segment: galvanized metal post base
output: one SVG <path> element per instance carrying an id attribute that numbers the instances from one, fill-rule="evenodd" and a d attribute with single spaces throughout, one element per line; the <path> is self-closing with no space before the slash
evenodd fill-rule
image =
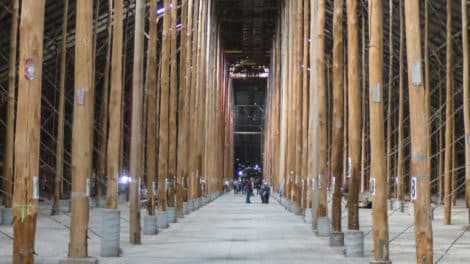
<path id="1" fill-rule="evenodd" d="M 157 229 L 165 229 L 169 227 L 168 220 L 168 216 L 167 211 L 158 211 L 156 212 L 157 222 Z"/>
<path id="2" fill-rule="evenodd" d="M 312 208 L 306 208 L 305 211 L 305 215 L 304 219 L 305 223 L 311 225 L 313 221 L 313 215 Z"/>
<path id="3" fill-rule="evenodd" d="M 116 209 L 104 209 L 102 215 L 102 228 L 101 251 L 101 257 L 119 257 L 121 252 L 120 247 L 120 211 Z"/>
<path id="4" fill-rule="evenodd" d="M 66 258 L 59 261 L 59 264 L 99 264 L 98 259 L 90 257 L 85 257 L 83 258 Z"/>
<path id="5" fill-rule="evenodd" d="M 344 236 L 345 252 L 345 256 L 348 257 L 363 257 L 364 255 L 364 234 L 362 231 L 358 230 L 349 230 L 347 231 L 346 231 Z"/>
<path id="6" fill-rule="evenodd" d="M 407 203 L 408 207 L 408 211 L 409 215 L 414 216 L 414 204 L 410 202 Z"/>
<path id="7" fill-rule="evenodd" d="M 61 214 L 66 214 L 70 213 L 71 203 L 72 202 L 68 199 L 63 199 L 59 200 L 59 208 L 58 213 Z"/>
<path id="8" fill-rule="evenodd" d="M 1 219 L 0 224 L 3 225 L 12 225 L 13 216 L 12 213 L 12 208 L 1 208 Z"/>
<path id="9" fill-rule="evenodd" d="M 373 264 L 391 264 L 393 263 L 389 260 L 372 260 L 368 263 Z"/>
<path id="10" fill-rule="evenodd" d="M 171 223 L 176 223 L 177 220 L 176 215 L 176 208 L 174 207 L 167 207 L 168 222 Z"/>
<path id="11" fill-rule="evenodd" d="M 143 220 L 143 234 L 146 235 L 153 235 L 158 233 L 156 216 L 154 215 L 144 215 Z"/>
<path id="12" fill-rule="evenodd" d="M 317 236 L 322 237 L 326 237 L 330 236 L 330 221 L 328 217 L 327 216 L 325 217 L 318 217 L 317 232 Z"/>
<path id="13" fill-rule="evenodd" d="M 96 207 L 101 208 L 105 208 L 106 206 L 106 198 L 104 197 L 100 197 L 96 198 Z"/>
<path id="14" fill-rule="evenodd" d="M 293 211 L 293 205 L 291 201 L 290 200 L 286 200 L 286 207 L 287 211 L 292 213 Z"/>
<path id="15" fill-rule="evenodd" d="M 177 207 L 176 212 L 177 219 L 178 218 L 184 218 L 184 208 L 183 208 L 178 209 Z"/>
<path id="16" fill-rule="evenodd" d="M 293 211 L 294 209 L 294 214 L 297 215 L 302 215 L 302 208 L 296 204 L 294 202 Z"/>
<path id="17" fill-rule="evenodd" d="M 329 242 L 329 246 L 332 247 L 340 247 L 344 246 L 344 233 L 342 232 L 336 232 L 334 231 L 330 233 Z"/>
<path id="18" fill-rule="evenodd" d="M 190 205 L 189 202 L 183 202 L 183 211 L 184 215 L 188 215 L 191 211 L 190 209 Z"/>
<path id="19" fill-rule="evenodd" d="M 189 207 L 191 212 L 195 211 L 196 209 L 195 200 L 191 200 L 190 202 L 189 200 Z"/>
<path id="20" fill-rule="evenodd" d="M 405 206 L 403 201 L 400 201 L 399 204 L 400 208 L 400 212 L 403 213 L 404 213 L 404 210 Z"/>

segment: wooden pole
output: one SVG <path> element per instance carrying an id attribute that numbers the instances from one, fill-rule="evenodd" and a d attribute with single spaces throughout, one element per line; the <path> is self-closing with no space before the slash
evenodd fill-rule
<path id="1" fill-rule="evenodd" d="M 290 200 L 292 200 L 292 184 L 294 175 L 295 157 L 295 137 L 294 124 L 293 119 L 295 118 L 295 114 L 293 112 L 294 85 L 293 84 L 293 51 L 295 46 L 293 43 L 295 39 L 293 35 L 293 31 L 294 23 L 292 23 L 293 18 L 292 12 L 293 12 L 295 1 L 290 1 L 287 5 L 286 21 L 287 25 L 288 35 L 287 43 L 288 47 L 287 60 L 286 71 L 287 86 L 285 88 L 287 91 L 287 131 L 286 146 L 287 150 L 286 163 L 286 171 L 284 172 L 286 176 L 286 197 Z"/>
<path id="2" fill-rule="evenodd" d="M 465 176 L 466 182 L 465 187 L 466 201 L 466 205 L 468 209 L 470 209 L 470 107 L 469 103 L 470 97 L 470 84 L 469 80 L 470 76 L 469 60 L 468 35 L 468 21 L 467 4 L 465 0 L 461 0 L 462 18 L 462 35 L 463 61 L 463 92 L 464 115 L 465 137 Z M 470 224 L 470 210 L 469 211 L 468 216 L 468 220 Z"/>
<path id="3" fill-rule="evenodd" d="M 292 107 L 295 114 L 295 120 L 294 124 L 295 128 L 295 167 L 294 199 L 295 205 L 298 211 L 295 213 L 300 213 L 301 203 L 301 196 L 300 183 L 303 176 L 301 175 L 302 159 L 302 119 L 303 121 L 302 112 L 302 70 L 301 68 L 303 55 L 302 52 L 303 46 L 302 41 L 303 31 L 303 27 L 302 23 L 303 19 L 303 1 L 297 1 L 295 13 L 296 15 L 295 24 L 294 63 L 294 83 L 295 95 Z"/>
<path id="4" fill-rule="evenodd" d="M 318 51 L 318 41 L 315 40 L 318 33 L 318 1 L 314 1 L 310 0 L 310 12 L 309 49 L 310 76 L 309 83 L 308 118 L 308 130 L 306 136 L 308 144 L 308 159 L 306 179 L 307 183 L 307 208 L 312 208 L 312 227 L 317 230 L 317 218 L 313 217 L 316 213 L 319 201 L 318 197 L 319 191 L 318 187 L 319 161 L 319 109 L 318 104 L 319 100 L 318 65 L 317 60 L 319 52 Z M 273 146 L 277 146 L 275 142 Z"/>
<path id="5" fill-rule="evenodd" d="M 392 146 L 392 101 L 393 77 L 393 0 L 389 0 L 389 61 L 388 84 L 387 117 L 387 130 L 386 161 L 387 187 L 387 198 L 390 198 L 393 184 L 392 181 L 393 174 L 392 173 L 392 156 L 391 152 Z"/>
<path id="6" fill-rule="evenodd" d="M 169 64 L 170 58 L 170 52 L 171 40 L 169 34 L 171 22 L 170 9 L 170 0 L 164 0 L 164 7 L 165 9 L 163 23 L 163 31 L 162 36 L 163 40 L 162 44 L 161 75 L 161 84 L 160 107 L 159 143 L 158 172 L 158 211 L 162 212 L 166 211 L 167 201 L 167 195 L 165 189 L 166 180 L 168 176 L 169 142 L 169 124 L 168 120 L 169 116 L 170 84 L 169 82 L 170 70 Z"/>
<path id="7" fill-rule="evenodd" d="M 187 33 L 186 42 L 187 47 L 186 56 L 186 70 L 185 84 L 186 96 L 187 100 L 185 104 L 186 111 L 182 113 L 186 113 L 186 126 L 183 131 L 186 137 L 186 141 L 184 153 L 179 153 L 182 159 L 186 160 L 186 172 L 183 176 L 183 182 L 185 191 L 184 194 L 185 196 L 184 201 L 188 201 L 192 194 L 191 186 L 193 173 L 192 168 L 192 163 L 190 158 L 192 157 L 191 149 L 191 145 L 192 137 L 189 136 L 190 130 L 192 127 L 192 115 L 194 100 L 194 94 L 191 88 L 193 75 L 193 59 L 195 55 L 193 52 L 195 45 L 193 32 L 194 24 L 194 15 L 195 4 L 197 4 L 192 1 L 188 1 L 188 11 L 187 24 L 186 35 Z"/>
<path id="8" fill-rule="evenodd" d="M 445 138 L 445 167 L 444 190 L 444 224 L 448 225 L 451 224 L 451 204 L 452 198 L 451 194 L 452 190 L 451 178 L 452 172 L 452 146 L 452 125 L 453 113 L 452 108 L 453 102 L 452 79 L 452 11 L 451 0 L 447 0 L 447 4 L 446 43 L 447 47 L 446 48 L 446 115 Z"/>
<path id="9" fill-rule="evenodd" d="M 325 29 L 326 0 L 318 0 L 318 28 L 316 40 L 317 42 L 317 56 L 316 63 L 317 67 L 318 89 L 318 166 L 319 170 L 318 174 L 319 188 L 318 207 L 316 213 L 317 217 L 327 217 L 327 200 L 328 178 L 328 169 L 327 165 L 328 155 L 328 126 L 327 103 L 326 95 L 327 95 L 325 54 L 325 37 L 324 33 Z"/>
<path id="10" fill-rule="evenodd" d="M 206 107 L 205 102 L 207 94 L 207 88 L 206 77 L 205 73 L 207 56 L 206 58 L 207 36 L 206 28 L 207 26 L 207 13 L 208 5 L 207 1 L 202 1 L 200 8 L 200 45 L 197 46 L 200 48 L 200 58 L 198 62 L 197 83 L 196 87 L 199 92 L 198 97 L 198 123 L 201 127 L 206 128 L 207 122 L 205 113 Z M 206 180 L 207 176 L 207 168 L 205 164 L 205 130 L 198 130 L 197 139 L 197 145 L 198 149 L 197 156 L 197 165 L 196 190 L 197 198 L 202 197 L 202 180 Z"/>
<path id="11" fill-rule="evenodd" d="M 196 1 L 198 2 L 194 2 L 194 6 L 192 16 L 193 21 L 192 23 L 193 27 L 191 31 L 192 44 L 191 59 L 190 81 L 188 81 L 188 86 L 190 90 L 190 101 L 189 105 L 190 109 L 189 114 L 189 129 L 194 129 L 197 125 L 197 99 L 198 91 L 196 90 L 196 86 L 199 54 L 198 49 L 199 45 L 199 35 L 198 28 L 200 25 L 199 21 L 199 17 L 200 1 Z M 196 135 L 192 135 L 189 139 L 188 152 L 189 167 L 188 176 L 188 200 L 196 199 L 196 194 L 195 190 L 197 169 L 197 156 Z"/>
<path id="12" fill-rule="evenodd" d="M 147 188 L 147 211 L 149 215 L 155 215 L 155 194 L 156 181 L 155 183 L 156 175 L 156 150 L 157 152 L 156 144 L 157 130 L 156 119 L 157 111 L 156 107 L 157 89 L 157 24 L 156 9 L 157 5 L 156 1 L 150 1 L 149 26 L 148 58 L 148 65 L 146 77 L 147 91 L 146 99 L 147 101 L 147 123 L 146 130 L 147 128 L 146 147 L 146 168 L 147 182 L 146 180 Z"/>
<path id="13" fill-rule="evenodd" d="M 431 96 L 430 73 L 429 50 L 429 7 L 428 0 L 426 0 L 424 6 L 425 4 L 425 18 L 424 51 L 425 81 L 424 85 L 425 89 L 425 106 L 426 120 L 427 120 L 426 124 L 427 130 L 426 137 L 428 138 L 428 142 L 427 147 L 428 147 L 427 154 L 430 160 L 430 164 L 432 164 L 432 136 L 431 129 L 432 125 L 431 114 Z M 432 172 L 429 177 L 432 178 Z"/>
<path id="14" fill-rule="evenodd" d="M 142 170 L 143 139 L 144 134 L 142 130 L 143 124 L 143 113 L 144 67 L 144 38 L 145 16 L 145 0 L 136 0 L 134 48 L 133 79 L 132 94 L 132 107 L 131 130 L 130 163 L 130 168 L 129 175 L 132 180 L 130 183 L 130 219 L 129 238 L 131 244 L 141 244 L 140 211 L 140 189 Z"/>
<path id="15" fill-rule="evenodd" d="M 108 8 L 107 31 L 107 47 L 105 63 L 104 69 L 103 92 L 101 107 L 102 107 L 100 115 L 100 138 L 98 158 L 97 188 L 97 194 L 98 200 L 102 198 L 105 192 L 106 163 L 107 155 L 106 155 L 108 135 L 108 127 L 109 105 L 109 90 L 111 58 L 111 51 L 113 27 L 112 26 L 113 0 L 108 0 Z"/>
<path id="16" fill-rule="evenodd" d="M 279 178 L 279 186 L 275 186 L 282 188 L 282 195 L 286 197 L 287 189 L 286 185 L 288 177 L 286 173 L 287 171 L 286 164 L 287 146 L 288 119 L 287 115 L 288 107 L 288 95 L 286 87 L 287 83 L 287 67 L 282 67 L 281 71 L 280 90 L 281 95 L 280 118 L 280 135 L 279 168 L 278 172 Z M 286 32 L 281 34 L 281 47 L 286 47 L 288 42 L 287 25 L 287 3 L 283 3 L 281 18 L 281 32 Z M 281 63 L 287 63 L 287 50 L 282 48 L 281 53 Z"/>
<path id="17" fill-rule="evenodd" d="M 357 7 L 357 0 L 351 0 L 347 2 L 348 34 L 348 84 L 349 116 L 348 114 L 349 136 L 349 154 L 351 159 L 350 168 L 349 198 L 348 207 L 348 229 L 353 230 L 359 230 L 359 212 L 358 208 L 359 186 L 360 147 L 361 141 L 360 137 L 361 115 L 361 94 L 359 68 L 358 28 Z"/>
<path id="18" fill-rule="evenodd" d="M 93 53 L 93 46 L 92 42 L 93 32 L 93 1 L 89 0 L 87 1 L 77 1 L 76 10 L 76 33 L 77 39 L 84 40 L 76 42 L 75 51 L 75 71 L 74 122 L 72 132 L 72 184 L 71 223 L 69 249 L 68 257 L 87 257 L 87 247 L 89 212 L 89 178 L 92 173 L 92 165 L 90 157 L 90 145 L 92 141 L 92 134 L 87 132 L 93 130 L 92 107 L 94 103 L 93 92 L 93 77 L 92 73 Z"/>
<path id="19" fill-rule="evenodd" d="M 168 188 L 168 207 L 175 207 L 175 189 L 176 177 L 177 157 L 177 153 L 176 149 L 177 145 L 177 122 L 178 93 L 177 70 L 177 30 L 176 26 L 177 24 L 177 0 L 172 0 L 170 15 L 171 22 L 170 27 L 170 45 L 171 43 L 170 52 L 170 91 L 169 114 L 169 153 L 168 176 L 169 187 Z"/>
<path id="20" fill-rule="evenodd" d="M 343 70 L 343 25 L 343 0 L 334 0 L 333 27 L 333 113 L 332 122 L 333 133 L 332 152 L 331 156 L 332 176 L 335 182 L 334 187 L 332 207 L 332 232 L 341 232 L 342 191 L 341 193 L 342 183 L 342 171 L 343 164 L 342 160 L 343 138 L 343 117 L 344 113 L 343 104 L 344 83 Z"/>
<path id="21" fill-rule="evenodd" d="M 371 188 L 373 197 L 372 220 L 372 226 L 374 245 L 374 261 L 389 262 L 389 243 L 387 205 L 387 181 L 385 169 L 384 158 L 385 154 L 384 150 L 383 95 L 383 14 L 382 0 L 370 0 L 369 5 L 370 42 L 369 49 L 369 72 L 370 124 L 375 124 L 370 126 L 371 169 L 370 173 L 371 177 Z"/>
<path id="22" fill-rule="evenodd" d="M 111 82 L 109 108 L 109 128 L 107 148 L 107 160 L 106 164 L 107 170 L 107 198 L 106 207 L 109 209 L 117 209 L 118 201 L 117 193 L 118 187 L 118 180 L 120 157 L 121 134 L 122 132 L 121 127 L 122 117 L 121 113 L 122 101 L 123 80 L 122 76 L 123 68 L 122 60 L 123 42 L 123 0 L 114 0 L 114 7 L 113 32 L 112 56 L 111 77 Z"/>
<path id="23" fill-rule="evenodd" d="M 42 69 L 43 41 L 45 0 L 23 0 L 21 10 L 19 59 L 17 120 L 16 127 L 14 166 L 15 175 L 14 179 L 15 187 L 13 195 L 13 233 L 14 235 L 12 264 L 34 264 L 34 241 L 36 229 L 37 207 L 39 195 L 39 167 L 40 123 L 41 93 Z"/>
<path id="24" fill-rule="evenodd" d="M 306 202 L 310 200 L 311 190 L 310 184 L 312 180 L 306 180 L 311 177 L 307 177 L 309 173 L 307 170 L 308 158 L 309 154 L 308 143 L 308 107 L 309 93 L 307 69 L 309 65 L 308 56 L 309 50 L 308 46 L 309 32 L 309 25 L 308 21 L 309 15 L 309 0 L 303 0 L 303 42 L 302 40 L 303 47 L 302 72 L 302 132 L 301 130 L 302 136 L 301 163 L 301 173 L 300 173 L 302 181 L 301 184 L 302 195 L 301 202 L 301 208 L 305 209 L 311 207 L 311 203 Z"/>
<path id="25" fill-rule="evenodd" d="M 428 115 L 426 112 L 426 101 L 425 88 L 429 90 L 429 87 L 424 87 L 422 69 L 422 62 L 420 32 L 419 9 L 419 0 L 406 0 L 405 7 L 407 50 L 409 93 L 410 123 L 411 125 L 410 133 L 411 139 L 411 181 L 410 194 L 411 198 L 414 203 L 414 210 L 416 251 L 417 263 L 433 263 L 432 234 L 432 230 L 430 200 L 431 196 L 430 171 L 430 161 L 428 155 L 428 146 L 429 142 L 428 135 Z"/>
<path id="26" fill-rule="evenodd" d="M 367 112 L 366 105 L 366 52 L 365 23 L 366 19 L 363 14 L 361 24 L 361 32 L 362 56 L 361 60 L 362 64 L 361 70 L 362 80 L 362 109 L 363 109 L 362 113 L 361 136 L 361 178 L 360 189 L 361 193 L 366 191 L 367 187 L 366 166 L 366 159 L 367 161 L 366 152 L 366 129 L 367 121 L 366 114 Z"/>
<path id="27" fill-rule="evenodd" d="M 176 189 L 177 193 L 176 198 L 176 212 L 179 217 L 183 217 L 183 195 L 184 179 L 187 174 L 188 165 L 187 156 L 187 138 L 188 118 L 189 90 L 187 87 L 190 61 L 191 39 L 188 32 L 192 31 L 192 18 L 190 20 L 193 1 L 183 0 L 182 4 L 181 25 L 181 48 L 180 61 L 179 92 L 178 105 L 179 109 L 178 118 L 178 135 L 177 154 L 178 152 L 177 160 L 178 164 L 177 169 L 177 184 Z"/>
<path id="28" fill-rule="evenodd" d="M 14 163 L 15 117 L 16 82 L 17 74 L 16 76 L 17 68 L 17 48 L 19 8 L 19 0 L 12 0 L 12 19 L 10 37 L 9 73 L 8 74 L 8 97 L 7 120 L 6 122 L 7 126 L 6 132 L 5 151 L 3 166 L 3 192 L 4 190 L 3 199 L 3 205 L 7 208 L 12 208 L 13 184 L 14 171 L 13 169 Z"/>
<path id="29" fill-rule="evenodd" d="M 400 17 L 400 27 L 399 62 L 399 93 L 398 128 L 398 139 L 397 146 L 398 144 L 397 163 L 397 201 L 403 201 L 404 197 L 404 180 L 403 169 L 404 157 L 403 153 L 404 149 L 403 142 L 403 134 L 404 112 L 404 64 L 403 60 L 404 56 L 404 22 L 403 5 L 403 1 L 399 1 Z"/>

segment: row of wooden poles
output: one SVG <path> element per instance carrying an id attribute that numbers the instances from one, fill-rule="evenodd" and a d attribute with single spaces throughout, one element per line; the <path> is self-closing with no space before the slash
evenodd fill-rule
<path id="1" fill-rule="evenodd" d="M 129 173 L 130 179 L 130 243 L 141 244 L 140 209 L 140 183 L 146 180 L 148 200 L 147 213 L 153 215 L 156 210 L 163 212 L 169 207 L 175 207 L 178 216 L 183 216 L 183 202 L 221 191 L 225 178 L 231 178 L 233 173 L 232 121 L 228 71 L 220 35 L 220 27 L 215 15 L 215 1 L 164 0 L 162 5 L 154 1 L 135 0 L 135 23 L 132 88 L 123 85 L 123 0 L 109 0 L 107 53 L 103 83 L 95 83 L 96 21 L 93 27 L 94 0 L 76 0 L 76 21 L 72 144 L 71 213 L 69 257 L 87 257 L 87 246 L 90 190 L 89 181 L 94 170 L 98 170 L 98 195 L 106 195 L 106 208 L 118 209 L 118 176 L 121 172 L 119 157 L 122 151 L 123 99 L 125 89 L 131 89 L 131 136 Z M 20 9 L 19 0 L 14 0 L 12 22 L 9 90 L 10 94 L 5 180 L 2 188 L 6 194 L 4 200 L 5 206 L 13 208 L 13 263 L 33 263 L 38 200 L 38 187 L 40 139 L 42 65 L 45 12 L 45 0 L 22 0 Z M 68 0 L 65 0 L 62 42 L 59 117 L 55 198 L 55 208 L 60 197 L 63 179 L 65 78 Z M 101 121 L 97 169 L 93 167 L 95 89 L 103 89 Z M 19 68 L 16 67 L 17 39 L 19 33 Z M 162 39 L 158 40 L 158 29 L 162 20 Z M 149 27 L 148 35 L 144 30 L 147 18 Z M 164 189 L 168 180 L 168 192 Z M 14 109 L 15 101 L 17 106 L 16 115 Z M 152 190 L 157 185 L 157 194 Z"/>
<path id="2" fill-rule="evenodd" d="M 297 213 L 312 214 L 314 230 L 320 217 L 328 217 L 328 193 L 332 188 L 331 233 L 342 232 L 342 191 L 348 189 L 348 230 L 360 230 L 358 200 L 360 192 L 368 191 L 372 197 L 372 230 L 374 246 L 374 263 L 389 263 L 389 242 L 387 200 L 391 198 L 405 201 L 405 185 L 409 185 L 409 195 L 414 208 L 414 224 L 417 263 L 433 263 L 433 238 L 431 216 L 431 151 L 430 104 L 429 21 L 427 1 L 409 0 L 399 0 L 400 37 L 399 58 L 399 87 L 393 86 L 393 19 L 389 19 L 389 64 L 388 105 L 385 109 L 384 58 L 384 8 L 382 0 L 369 0 L 367 10 L 356 0 L 334 0 L 332 28 L 326 28 L 325 18 L 327 0 L 303 0 L 299 1 L 281 1 L 281 7 L 273 42 L 269 86 L 267 100 L 265 150 L 265 177 L 283 197 L 294 204 Z M 452 0 L 447 0 L 446 49 L 446 100 L 445 145 L 438 146 L 444 150 L 438 173 L 440 194 L 439 201 L 444 201 L 444 224 L 451 224 L 452 197 L 456 198 L 454 144 L 452 135 L 454 120 L 452 81 Z M 467 3 L 463 0 L 461 4 L 462 15 L 463 81 L 463 104 L 465 131 L 465 192 L 468 198 L 470 191 L 470 126 Z M 408 182 L 404 174 L 404 74 L 404 51 L 407 57 L 410 136 L 411 148 Z M 392 130 L 391 113 L 392 89 L 399 89 L 399 111 L 396 167 L 398 183 L 394 195 L 392 191 Z M 425 5 L 425 40 L 421 42 L 420 6 Z M 325 32 L 332 32 L 332 47 L 325 47 Z M 392 18 L 396 9 L 389 0 L 389 13 Z M 389 115 L 388 123 L 384 118 L 384 111 Z M 343 17 L 345 3 L 347 18 Z M 348 26 L 343 29 L 343 19 Z M 333 53 L 329 62 L 328 52 Z M 470 203 L 467 197 L 467 208 Z"/>

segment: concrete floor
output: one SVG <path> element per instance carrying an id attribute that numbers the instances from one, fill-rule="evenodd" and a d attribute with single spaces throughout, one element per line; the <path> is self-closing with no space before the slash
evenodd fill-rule
<path id="1" fill-rule="evenodd" d="M 343 248 L 328 248 L 328 238 L 318 238 L 300 218 L 288 212 L 273 199 L 269 205 L 261 204 L 258 197 L 253 197 L 252 204 L 245 204 L 242 196 L 227 194 L 197 211 L 192 213 L 154 236 L 143 236 L 143 245 L 136 246 L 128 244 L 128 207 L 122 205 L 121 236 L 121 246 L 123 250 L 123 256 L 118 258 L 99 258 L 100 263 L 254 263 L 368 263 L 372 258 L 372 240 L 370 230 L 370 210 L 361 209 L 361 228 L 365 233 L 365 258 L 346 258 L 342 256 Z M 454 210 L 453 225 L 447 226 L 442 225 L 442 208 L 436 208 L 434 226 L 434 262 L 442 257 L 439 263 L 470 263 L 470 232 L 464 232 L 467 213 L 462 200 Z M 40 203 L 36 240 L 36 263 L 41 264 L 56 263 L 67 255 L 69 215 L 49 217 L 49 204 Z M 408 212 L 390 211 L 390 255 L 393 263 L 415 263 L 414 240 L 412 217 Z M 89 256 L 100 256 L 101 209 L 91 209 L 89 249 Z M 12 227 L 0 226 L 0 264 L 11 263 L 12 241 L 8 236 L 12 236 Z M 462 236 L 451 249 L 444 253 L 461 234 Z M 342 221 L 346 224 L 347 219 L 345 215 Z"/>

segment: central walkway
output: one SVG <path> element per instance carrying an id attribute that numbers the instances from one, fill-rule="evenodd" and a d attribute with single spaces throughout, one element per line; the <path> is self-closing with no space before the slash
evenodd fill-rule
<path id="1" fill-rule="evenodd" d="M 222 196 L 213 202 L 187 216 L 166 230 L 161 230 L 157 236 L 144 236 L 142 246 L 127 246 L 122 258 L 100 258 L 100 263 L 245 263 L 366 263 L 368 259 L 345 259 L 341 254 L 342 249 L 333 249 L 328 247 L 328 238 L 319 239 L 299 217 L 287 212 L 278 202 L 272 199 L 270 204 L 261 204 L 259 195 L 252 197 L 252 204 L 244 204 L 244 197 L 230 193 Z"/>

